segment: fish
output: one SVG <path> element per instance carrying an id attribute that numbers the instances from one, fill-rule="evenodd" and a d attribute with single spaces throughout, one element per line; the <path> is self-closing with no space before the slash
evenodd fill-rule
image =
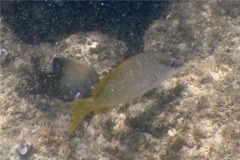
<path id="1" fill-rule="evenodd" d="M 63 100 L 70 101 L 74 100 L 74 99 L 90 97 L 91 95 L 92 86 L 96 85 L 99 80 L 98 76 L 94 68 L 89 64 L 85 62 L 80 62 L 76 60 L 68 58 L 60 57 L 54 57 L 52 61 L 52 66 L 50 70 L 46 71 L 40 70 L 39 57 L 33 57 L 32 60 L 34 71 L 33 73 L 36 77 L 37 84 L 34 89 L 33 93 L 40 93 L 55 97 Z"/>
<path id="2" fill-rule="evenodd" d="M 75 60 L 59 57 L 55 57 L 53 60 L 52 69 L 53 67 L 52 77 L 57 77 L 57 83 L 54 84 L 55 91 L 58 95 L 60 97 L 63 99 L 70 100 L 81 98 L 83 98 L 91 96 L 91 90 L 94 85 L 99 81 L 98 76 L 94 68 L 90 65 L 85 62 L 79 62 Z"/>
<path id="3" fill-rule="evenodd" d="M 95 116 L 100 113 L 104 112 L 113 108 L 130 102 L 136 98 L 140 97 L 152 89 L 158 86 L 163 81 L 171 77 L 178 72 L 180 68 L 182 68 L 183 64 L 182 60 L 177 59 L 168 54 L 152 53 L 140 53 L 126 60 L 121 63 L 115 68 L 110 71 L 105 77 L 100 80 L 92 91 L 92 97 L 81 99 L 74 101 L 70 104 L 71 110 L 71 123 L 69 131 L 70 136 L 74 132 L 81 121 L 83 121 L 87 115 L 91 114 Z"/>

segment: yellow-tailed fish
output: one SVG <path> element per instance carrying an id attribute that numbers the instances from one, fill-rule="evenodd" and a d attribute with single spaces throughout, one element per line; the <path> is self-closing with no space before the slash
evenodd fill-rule
<path id="1" fill-rule="evenodd" d="M 70 128 L 70 134 L 72 134 L 78 125 L 89 113 L 93 112 L 93 115 L 97 115 L 97 114 L 130 101 L 134 99 L 143 95 L 143 94 L 157 86 L 161 82 L 173 76 L 178 70 L 182 65 L 181 61 L 175 59 L 168 54 L 148 53 L 142 53 L 134 56 L 128 59 L 123 62 L 110 72 L 102 79 L 100 81 L 92 91 L 92 97 L 83 99 L 77 100 L 71 103 L 72 111 L 72 122 Z"/>

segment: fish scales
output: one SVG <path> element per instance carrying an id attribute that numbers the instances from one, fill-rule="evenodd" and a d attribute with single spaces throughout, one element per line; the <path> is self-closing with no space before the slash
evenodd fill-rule
<path id="1" fill-rule="evenodd" d="M 158 85 L 163 81 L 175 74 L 179 69 L 173 69 L 173 67 L 179 68 L 182 64 L 178 61 L 169 55 L 165 54 L 151 53 L 144 53 L 133 56 L 131 59 L 126 60 L 114 69 L 101 80 L 92 91 L 93 97 L 86 99 L 81 99 L 76 101 L 71 104 L 72 108 L 72 124 L 70 128 L 70 133 L 72 133 L 80 122 L 82 121 L 87 114 L 93 111 L 95 115 L 104 111 L 123 104 L 143 95 L 143 94 L 152 89 Z"/>
<path id="2" fill-rule="evenodd" d="M 58 57 L 53 59 L 53 65 L 54 71 L 58 71 L 61 73 L 61 77 L 59 80 L 59 84 L 56 85 L 57 90 L 64 98 L 69 99 L 74 99 L 75 96 L 79 93 L 81 97 L 85 97 L 90 96 L 89 94 L 92 86 L 98 82 L 98 77 L 93 67 L 84 62 L 80 62 L 70 59 L 60 58 Z"/>
<path id="3" fill-rule="evenodd" d="M 132 60 L 126 63 L 112 74 L 111 78 L 103 89 L 100 96 L 96 98 L 96 102 L 101 105 L 101 104 L 105 105 L 114 106 L 123 103 L 140 96 L 149 90 L 153 88 L 163 80 L 166 79 L 161 72 L 165 70 L 169 70 L 169 67 L 159 63 L 162 62 L 157 60 L 162 57 L 160 55 L 153 53 L 155 54 L 140 54 L 134 57 L 134 61 Z"/>

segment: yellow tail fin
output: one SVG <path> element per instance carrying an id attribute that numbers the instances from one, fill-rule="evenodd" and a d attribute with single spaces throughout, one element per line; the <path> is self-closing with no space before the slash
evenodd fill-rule
<path id="1" fill-rule="evenodd" d="M 73 103 L 69 106 L 73 107 L 71 109 L 71 113 L 72 111 L 71 116 L 72 120 L 69 132 L 70 135 L 74 132 L 78 125 L 90 112 L 94 111 L 95 108 L 94 107 L 93 98 L 85 98 L 87 99 L 83 99 L 72 102 Z"/>
<path id="2" fill-rule="evenodd" d="M 107 106 L 95 106 L 96 103 L 94 103 L 94 98 L 85 98 L 87 99 L 82 99 L 75 101 L 70 104 L 71 110 L 71 124 L 69 132 L 69 135 L 71 135 L 75 130 L 81 121 L 91 112 L 93 112 L 94 117 L 95 116 L 100 113 L 104 112 L 112 108 L 113 107 Z"/>

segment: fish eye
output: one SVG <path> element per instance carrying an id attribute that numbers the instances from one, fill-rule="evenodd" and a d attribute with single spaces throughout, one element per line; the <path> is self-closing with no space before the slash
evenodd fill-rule
<path id="1" fill-rule="evenodd" d="M 173 60 L 171 60 L 170 64 L 171 68 L 175 68 L 176 64 L 177 63 Z"/>

